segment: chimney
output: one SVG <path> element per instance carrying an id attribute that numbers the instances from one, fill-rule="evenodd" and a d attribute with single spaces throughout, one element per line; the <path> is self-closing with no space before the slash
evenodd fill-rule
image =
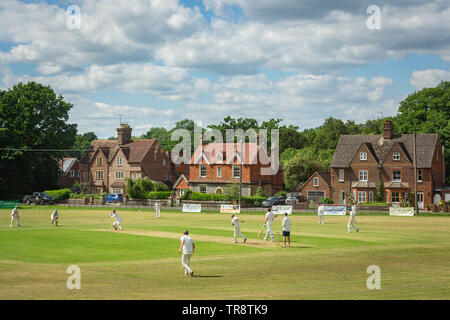
<path id="1" fill-rule="evenodd" d="M 123 145 L 132 141 L 131 138 L 131 132 L 132 130 L 128 124 L 120 124 L 120 128 L 117 128 L 118 139 L 119 145 Z"/>
<path id="2" fill-rule="evenodd" d="M 383 138 L 385 139 L 389 139 L 389 140 L 393 138 L 394 127 L 392 121 L 388 120 L 387 119 L 384 123 L 384 131 Z"/>

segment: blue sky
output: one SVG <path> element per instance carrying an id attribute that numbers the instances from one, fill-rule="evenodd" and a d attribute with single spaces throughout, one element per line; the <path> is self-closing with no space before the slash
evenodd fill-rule
<path id="1" fill-rule="evenodd" d="M 0 88 L 6 89 L 21 81 L 36 81 L 49 85 L 73 104 L 69 121 L 78 124 L 79 132 L 93 131 L 102 138 L 114 135 L 120 115 L 133 126 L 133 134 L 140 135 L 152 127 L 173 127 L 175 122 L 188 117 L 204 125 L 220 122 L 226 116 L 255 118 L 260 121 L 276 118 L 284 118 L 284 123 L 297 125 L 302 129 L 319 125 L 329 116 L 360 122 L 396 113 L 399 102 L 412 92 L 450 79 L 450 9 L 448 0 L 422 1 L 418 0 L 374 1 L 352 0 L 342 2 L 319 0 L 246 1 L 242 0 L 129 0 L 87 0 L 37 1 L 1 0 L 0 8 Z M 81 11 L 79 28 L 68 28 L 66 10 L 71 5 L 78 5 Z M 372 16 L 366 10 L 372 4 L 380 8 L 380 29 L 370 30 L 365 22 Z"/>

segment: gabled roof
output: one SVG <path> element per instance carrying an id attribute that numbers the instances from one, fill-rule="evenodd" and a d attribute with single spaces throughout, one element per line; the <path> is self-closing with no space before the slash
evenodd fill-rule
<path id="1" fill-rule="evenodd" d="M 142 162 L 145 156 L 154 144 L 156 141 L 156 139 L 141 139 L 139 140 L 135 140 L 125 144 L 119 146 L 118 140 L 94 140 L 90 147 L 83 156 L 81 160 L 83 162 L 90 162 L 93 158 L 98 150 L 101 150 L 110 163 L 119 150 L 121 150 L 125 157 L 128 163 L 138 163 Z"/>
<path id="2" fill-rule="evenodd" d="M 191 159 L 190 164 L 199 164 L 203 158 L 207 164 L 229 164 L 234 162 L 236 158 L 240 163 L 241 149 L 241 143 L 210 143 L 197 147 Z M 262 162 L 266 164 L 270 163 L 270 159 L 265 149 L 259 146 L 255 143 L 243 143 L 244 159 L 243 164 L 254 164 Z M 264 161 L 260 161 L 261 158 Z"/>
<path id="3" fill-rule="evenodd" d="M 394 135 L 392 139 L 384 139 L 382 135 L 341 135 L 338 143 L 331 163 L 331 167 L 344 168 L 349 167 L 352 160 L 361 144 L 365 143 L 376 159 L 380 165 L 384 162 L 389 154 L 394 144 L 398 143 L 412 164 L 413 153 L 413 134 L 403 134 L 401 135 Z M 430 168 L 432 163 L 435 147 L 439 139 L 438 134 L 416 134 L 416 145 L 417 167 L 422 168 Z"/>
<path id="4" fill-rule="evenodd" d="M 297 185 L 296 189 L 300 190 L 310 182 L 308 181 L 311 181 L 315 175 L 319 175 L 328 185 L 331 185 L 331 172 L 329 171 L 316 171 L 311 175 L 307 181 L 303 183 L 301 182 Z M 301 187 L 300 185 L 301 183 Z"/>
<path id="5" fill-rule="evenodd" d="M 77 161 L 77 158 L 63 158 L 62 161 L 62 167 L 61 165 L 62 171 L 63 173 L 67 173 L 73 166 Z"/>
<path id="6" fill-rule="evenodd" d="M 173 189 L 175 189 L 179 183 L 183 180 L 185 180 L 187 184 L 188 182 L 189 184 L 189 182 L 185 176 L 183 175 L 185 174 L 181 174 L 174 184 L 173 185 Z"/>

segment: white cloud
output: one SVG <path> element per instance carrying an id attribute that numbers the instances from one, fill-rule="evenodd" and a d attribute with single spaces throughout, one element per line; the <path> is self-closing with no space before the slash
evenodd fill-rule
<path id="1" fill-rule="evenodd" d="M 420 90 L 424 88 L 428 88 L 437 86 L 441 81 L 450 81 L 450 71 L 435 69 L 429 69 L 425 70 L 414 71 L 410 79 L 410 83 L 414 88 L 416 90 Z"/>

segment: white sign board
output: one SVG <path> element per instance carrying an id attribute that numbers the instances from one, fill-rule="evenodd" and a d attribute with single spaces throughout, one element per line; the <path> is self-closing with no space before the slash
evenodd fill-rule
<path id="1" fill-rule="evenodd" d="M 183 207 L 182 212 L 201 212 L 201 204 L 183 204 Z"/>
<path id="2" fill-rule="evenodd" d="M 323 210 L 323 215 L 346 215 L 347 207 L 345 206 L 328 206 L 322 205 L 318 207 L 318 215 L 322 207 Z"/>
<path id="3" fill-rule="evenodd" d="M 280 205 L 275 205 L 273 206 L 272 206 L 271 210 L 275 215 L 287 213 L 290 214 L 292 214 L 292 206 Z"/>
<path id="4" fill-rule="evenodd" d="M 389 214 L 392 216 L 414 216 L 414 207 L 400 207 L 396 208 L 394 207 L 390 207 L 389 210 Z"/>
<path id="5" fill-rule="evenodd" d="M 240 213 L 240 205 L 230 205 L 222 204 L 220 209 L 220 213 L 233 213 L 235 214 Z"/>

